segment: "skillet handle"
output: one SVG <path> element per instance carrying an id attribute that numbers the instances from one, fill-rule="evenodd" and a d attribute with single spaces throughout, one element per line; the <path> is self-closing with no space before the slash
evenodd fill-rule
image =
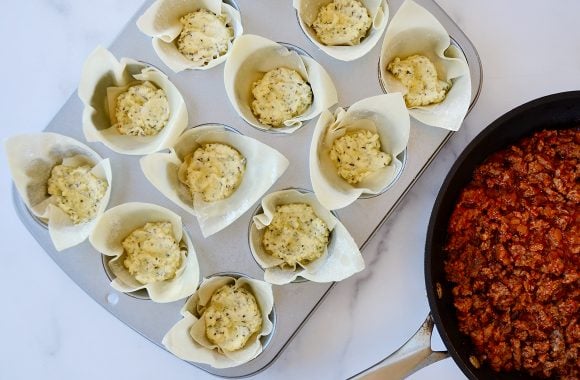
<path id="1" fill-rule="evenodd" d="M 412 337 L 402 346 L 396 351 L 381 361 L 354 376 L 347 380 L 382 380 L 387 379 L 392 380 L 399 379 L 403 379 L 422 368 L 450 356 L 447 351 L 432 351 L 431 346 L 431 339 L 434 323 L 431 312 L 422 325 Z"/>

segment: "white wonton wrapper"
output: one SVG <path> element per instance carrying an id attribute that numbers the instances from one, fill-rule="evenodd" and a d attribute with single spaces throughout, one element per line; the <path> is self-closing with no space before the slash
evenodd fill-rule
<path id="1" fill-rule="evenodd" d="M 169 351 L 181 359 L 193 362 L 207 364 L 215 368 L 228 368 L 246 363 L 261 353 L 263 349 L 260 338 L 269 335 L 273 332 L 273 324 L 268 317 L 273 312 L 274 299 L 271 285 L 265 282 L 245 277 L 236 278 L 227 276 L 216 276 L 208 279 L 204 279 L 198 290 L 187 302 L 181 310 L 183 319 L 176 323 L 165 335 L 162 342 Z M 252 335 L 246 344 L 242 349 L 231 352 L 221 350 L 207 339 L 205 333 L 205 320 L 203 314 L 212 296 L 220 287 L 234 283 L 249 290 L 255 297 L 262 315 L 262 327 L 261 331 Z"/>
<path id="2" fill-rule="evenodd" d="M 160 303 L 172 302 L 189 296 L 194 293 L 199 283 L 200 271 L 194 247 L 189 237 L 183 228 L 180 216 L 169 210 L 157 205 L 146 203 L 131 202 L 119 205 L 108 210 L 101 216 L 90 235 L 89 239 L 94 248 L 102 254 L 113 258 L 108 262 L 110 270 L 115 276 L 111 283 L 112 288 L 125 293 L 145 289 L 152 301 Z M 144 226 L 147 222 L 171 222 L 175 239 L 178 243 L 184 241 L 187 248 L 187 255 L 182 258 L 181 266 L 177 270 L 174 278 L 168 280 L 145 284 L 140 283 L 129 272 L 123 263 L 125 255 L 121 242 L 133 231 Z"/>
<path id="3" fill-rule="evenodd" d="M 326 109 L 337 103 L 338 99 L 336 90 L 331 78 L 322 66 L 311 58 L 289 50 L 285 47 L 268 39 L 254 35 L 243 35 L 234 42 L 231 57 L 227 60 L 224 70 L 224 82 L 227 95 L 232 105 L 238 114 L 251 125 L 259 129 L 287 133 L 291 133 L 301 127 L 305 121 L 312 119 Z M 279 67 L 283 67 L 297 71 L 305 81 L 310 84 L 313 94 L 313 103 L 304 113 L 292 119 L 285 121 L 283 127 L 274 127 L 261 123 L 251 111 L 251 103 L 254 99 L 252 93 L 252 84 L 263 77 L 265 73 Z"/>
<path id="4" fill-rule="evenodd" d="M 314 192 L 322 205 L 331 210 L 343 208 L 354 202 L 363 194 L 378 194 L 393 183 L 403 169 L 403 163 L 396 157 L 405 150 L 409 139 L 410 125 L 409 115 L 402 97 L 400 93 L 375 96 L 359 101 L 350 106 L 347 111 L 338 107 L 333 114 L 329 111 L 323 112 L 317 122 L 311 143 L 309 164 L 311 181 Z M 334 140 L 353 130 L 368 130 L 380 134 L 381 150 L 391 155 L 392 161 L 388 166 L 370 175 L 358 184 L 350 184 L 339 175 L 335 165 L 330 158 L 330 152 Z"/>
<path id="5" fill-rule="evenodd" d="M 205 70 L 217 66 L 225 61 L 231 52 L 232 42 L 229 43 L 227 53 L 211 61 L 206 65 L 201 65 L 186 58 L 177 48 L 175 43 L 181 32 L 183 26 L 180 21 L 181 16 L 200 9 L 206 9 L 217 15 L 225 15 L 227 23 L 232 26 L 234 33 L 234 40 L 243 34 L 243 29 L 240 14 L 238 10 L 220 0 L 156 0 L 137 21 L 137 26 L 142 32 L 151 37 L 154 49 L 161 60 L 176 73 L 188 69 L 194 69 Z"/>
<path id="6" fill-rule="evenodd" d="M 288 167 L 289 161 L 278 151 L 255 139 L 231 131 L 220 125 L 207 125 L 193 128 L 183 133 L 173 148 L 167 153 L 157 153 L 143 157 L 140 162 L 141 167 L 147 179 L 165 196 L 186 211 L 197 217 L 203 237 L 207 237 L 223 229 L 232 223 L 251 207 L 277 180 Z M 213 202 L 205 202 L 199 194 L 193 200 L 188 187 L 178 180 L 178 171 L 185 157 L 203 144 L 216 142 L 228 145 L 236 149 L 246 160 L 245 172 L 241 183 L 236 191 L 226 199 Z"/>
<path id="7" fill-rule="evenodd" d="M 446 81 L 451 80 L 452 86 L 445 98 L 441 103 L 418 107 L 410 108 L 409 112 L 412 117 L 425 124 L 455 131 L 459 129 L 467 113 L 471 100 L 471 84 L 470 71 L 465 57 L 459 48 L 450 44 L 450 38 L 448 32 L 431 13 L 411 0 L 406 0 L 401 6 L 391 21 L 385 35 L 380 60 L 381 79 L 387 92 L 400 92 L 404 94 L 408 91 L 387 69 L 387 65 L 397 57 L 404 59 L 415 54 L 426 56 L 434 63 L 439 79 Z"/>
<path id="8" fill-rule="evenodd" d="M 313 193 L 304 193 L 294 190 L 285 190 L 269 194 L 262 199 L 262 214 L 254 216 L 250 231 L 250 246 L 252 254 L 258 263 L 265 271 L 264 280 L 272 284 L 281 285 L 287 284 L 293 281 L 299 276 L 311 281 L 324 283 L 343 280 L 364 269 L 365 265 L 362 256 L 356 243 L 342 223 L 329 211 L 320 204 Z M 266 226 L 270 224 L 277 206 L 292 203 L 301 203 L 310 205 L 317 216 L 325 222 L 330 231 L 329 245 L 321 257 L 304 266 L 298 264 L 295 270 L 283 266 L 283 260 L 274 257 L 265 251 L 262 242 Z"/>
<path id="9" fill-rule="evenodd" d="M 87 146 L 70 137 L 54 133 L 46 132 L 44 133 L 28 134 L 13 136 L 5 141 L 5 148 L 8 162 L 14 183 L 22 199 L 28 208 L 35 216 L 48 223 L 48 230 L 52 241 L 57 251 L 61 251 L 79 244 L 88 237 L 98 218 L 105 210 L 108 204 L 111 192 L 112 182 L 112 173 L 109 159 L 103 159 L 95 152 Z M 108 185 L 105 193 L 99 204 L 95 217 L 91 220 L 85 223 L 74 224 L 68 215 L 55 204 L 55 198 L 47 194 L 47 182 L 51 174 L 52 168 L 58 164 L 76 167 L 87 164 L 94 166 L 90 172 L 97 177 L 106 180 Z"/>
<path id="10" fill-rule="evenodd" d="M 386 0 L 360 0 L 363 5 L 368 10 L 372 20 L 372 24 L 366 37 L 361 40 L 360 44 L 349 46 L 329 46 L 320 42 L 316 33 L 312 27 L 320 8 L 333 1 L 331 0 L 293 0 L 293 6 L 297 10 L 298 18 L 301 28 L 310 40 L 320 49 L 330 56 L 342 61 L 353 61 L 365 55 L 377 44 L 387 25 L 389 14 L 389 9 Z"/>
<path id="11" fill-rule="evenodd" d="M 179 91 L 162 72 L 155 68 L 131 59 L 123 58 L 119 61 L 106 49 L 98 46 L 91 54 L 85 62 L 78 90 L 78 94 L 84 105 L 83 116 L 83 132 L 88 142 L 100 141 L 113 151 L 123 154 L 140 155 L 152 153 L 171 146 L 187 126 L 188 118 L 187 109 L 182 96 Z M 155 136 L 130 136 L 120 134 L 114 124 L 114 103 L 111 99 L 127 88 L 129 84 L 135 84 L 139 82 L 149 81 L 159 88 L 164 90 L 168 100 L 170 113 L 166 126 Z"/>

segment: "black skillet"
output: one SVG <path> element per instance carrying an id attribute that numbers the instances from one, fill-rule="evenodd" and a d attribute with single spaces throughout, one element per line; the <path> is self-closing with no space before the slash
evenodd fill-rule
<path id="1" fill-rule="evenodd" d="M 396 379 L 404 377 L 427 365 L 442 359 L 450 355 L 466 376 L 471 379 L 497 380 L 508 379 L 530 379 L 529 375 L 515 372 L 509 373 L 498 373 L 474 360 L 474 349 L 468 337 L 459 332 L 451 291 L 451 285 L 445 280 L 444 267 L 445 256 L 442 249 L 445 243 L 448 222 L 455 203 L 461 191 L 471 179 L 473 170 L 492 153 L 502 149 L 535 132 L 546 129 L 562 129 L 580 126 L 580 90 L 549 95 L 526 103 L 508 112 L 489 125 L 466 147 L 449 172 L 437 196 L 430 219 L 426 238 L 425 255 L 425 279 L 431 314 L 415 335 L 397 351 L 377 364 L 353 377 L 352 379 Z M 448 352 L 433 352 L 430 347 L 430 336 L 434 321 Z"/>
<path id="2" fill-rule="evenodd" d="M 458 331 L 456 316 L 451 293 L 451 286 L 445 279 L 443 267 L 444 259 L 442 248 L 445 243 L 447 226 L 452 210 L 460 192 L 470 180 L 475 167 L 482 163 L 484 159 L 494 152 L 500 150 L 537 131 L 545 129 L 562 129 L 580 126 L 580 90 L 551 95 L 537 99 L 518 107 L 499 118 L 481 132 L 467 147 L 459 157 L 444 181 L 434 205 L 427 232 L 425 252 L 425 278 L 430 307 L 438 330 L 450 354 L 466 376 L 472 379 L 522 379 L 530 377 L 516 373 L 506 374 L 493 372 L 487 367 L 476 368 L 470 360 L 473 350 L 469 339 Z M 441 288 L 441 298 L 437 293 Z"/>

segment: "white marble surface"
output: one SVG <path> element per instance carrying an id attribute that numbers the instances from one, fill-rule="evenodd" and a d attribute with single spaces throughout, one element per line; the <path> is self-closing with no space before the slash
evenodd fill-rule
<path id="1" fill-rule="evenodd" d="M 485 126 L 511 108 L 534 98 L 561 91 L 580 89 L 580 30 L 577 26 L 580 1 L 562 0 L 557 5 L 538 0 L 467 2 L 455 0 L 439 0 L 440 4 L 467 34 L 478 49 L 484 66 L 484 82 L 480 99 L 462 127 L 415 186 L 397 212 L 375 237 L 365 253 L 368 269 L 337 285 L 305 327 L 273 365 L 255 378 L 295 379 L 299 378 L 338 379 L 347 377 L 374 363 L 404 342 L 406 336 L 420 324 L 428 311 L 423 279 L 423 245 L 430 210 L 441 182 L 459 152 Z M 0 160 L 0 208 L 6 211 L 1 221 L 3 271 L 0 277 L 3 300 L 0 315 L 0 379 L 20 379 L 187 378 L 201 379 L 213 377 L 164 352 L 118 321 L 82 292 L 51 260 L 20 223 L 13 209 L 10 194 L 10 180 L 3 151 Z M 1 140 L 15 133 L 41 131 L 76 88 L 83 60 L 97 44 L 109 45 L 129 18 L 142 5 L 142 0 L 103 1 L 75 0 L 30 0 L 8 3 L 0 15 L 0 31 L 4 38 L 0 64 L 5 90 L 1 94 L 0 113 L 4 118 L 0 131 Z M 463 375 L 450 358 L 416 373 L 412 379 L 462 379 Z M 441 348 L 441 342 L 434 341 L 434 347 Z M 399 283 L 411 284 L 402 290 Z"/>

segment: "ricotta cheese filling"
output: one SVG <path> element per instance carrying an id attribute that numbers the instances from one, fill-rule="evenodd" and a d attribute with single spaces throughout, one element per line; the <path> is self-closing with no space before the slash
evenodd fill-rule
<path id="1" fill-rule="evenodd" d="M 402 60 L 398 56 L 387 65 L 387 70 L 390 72 L 407 88 L 408 92 L 404 97 L 407 107 L 412 107 L 425 106 L 443 101 L 447 93 L 451 87 L 451 82 L 439 80 L 435 66 L 427 57 L 419 55 L 414 55 Z"/>
<path id="2" fill-rule="evenodd" d="M 212 296 L 209 305 L 203 314 L 206 326 L 206 335 L 209 341 L 216 345 L 224 351 L 235 351 L 244 347 L 251 336 L 261 330 L 262 326 L 262 316 L 255 297 L 251 292 L 242 287 L 237 287 L 233 285 L 224 285 L 215 292 Z"/>
<path id="3" fill-rule="evenodd" d="M 227 53 L 229 43 L 233 40 L 234 34 L 233 28 L 227 23 L 226 18 L 222 15 L 218 16 L 206 9 L 199 9 L 199 10 L 189 13 L 181 17 L 180 21 L 183 26 L 182 30 L 176 42 L 177 50 L 188 59 L 202 65 L 206 65 L 211 61 Z"/>
<path id="4" fill-rule="evenodd" d="M 326 45 L 332 46 L 343 45 L 355 45 L 360 44 L 361 40 L 366 36 L 372 24 L 372 20 L 368 11 L 358 0 L 335 0 L 321 7 L 312 26 L 320 42 Z"/>
<path id="5" fill-rule="evenodd" d="M 120 134 L 135 136 L 152 136 L 156 135 L 166 126 L 170 115 L 169 104 L 164 90 L 157 88 L 152 82 L 147 81 L 131 86 L 128 90 L 118 95 L 116 102 L 115 114 L 117 121 L 116 125 Z"/>
<path id="6" fill-rule="evenodd" d="M 290 267 L 294 267 L 298 264 L 305 265 L 321 257 L 328 245 L 330 232 L 325 222 L 316 215 L 312 207 L 308 204 L 294 203 L 277 206 L 271 222 L 266 228 L 262 240 L 263 246 L 267 252 L 273 256 L 282 260 Z"/>
<path id="7" fill-rule="evenodd" d="M 391 155 L 381 151 L 380 139 L 378 134 L 367 130 L 356 130 L 348 133 L 341 137 L 334 140 L 330 152 L 330 159 L 335 165 L 340 176 L 350 184 L 357 184 L 376 171 L 387 166 L 391 163 Z"/>
<path id="8" fill-rule="evenodd" d="M 246 159 L 235 149 L 227 145 L 219 143 L 208 143 L 196 149 L 193 153 L 186 156 L 179 169 L 178 177 L 190 190 L 192 194 L 199 193 L 205 202 L 212 202 L 224 199 L 232 195 L 241 184 L 245 170 Z"/>
<path id="9" fill-rule="evenodd" d="M 147 284 L 171 279 L 175 277 L 176 272 L 181 264 L 182 251 L 186 251 L 185 246 L 177 243 L 173 234 L 173 228 L 171 222 L 149 222 L 129 234 L 121 243 L 126 255 L 123 263 L 129 272 L 138 281 L 143 284 Z"/>
<path id="10" fill-rule="evenodd" d="M 311 87 L 301 76 L 297 71 L 287 68 L 281 67 L 267 72 L 261 79 L 253 83 L 252 88 L 252 94 L 254 98 L 251 104 L 251 108 L 253 113 L 261 123 L 275 127 L 283 126 L 284 122 L 304 113 L 312 103 L 313 99 L 313 95 Z"/>
<path id="11" fill-rule="evenodd" d="M 48 188 L 48 194 L 54 197 L 56 205 L 68 215 L 74 224 L 84 223 L 89 221 L 95 217 L 100 202 L 107 190 L 108 184 L 106 180 L 97 177 L 90 173 L 92 167 L 88 165 L 73 167 L 62 165 L 57 165 L 52 168 L 51 174 L 47 182 Z"/>

